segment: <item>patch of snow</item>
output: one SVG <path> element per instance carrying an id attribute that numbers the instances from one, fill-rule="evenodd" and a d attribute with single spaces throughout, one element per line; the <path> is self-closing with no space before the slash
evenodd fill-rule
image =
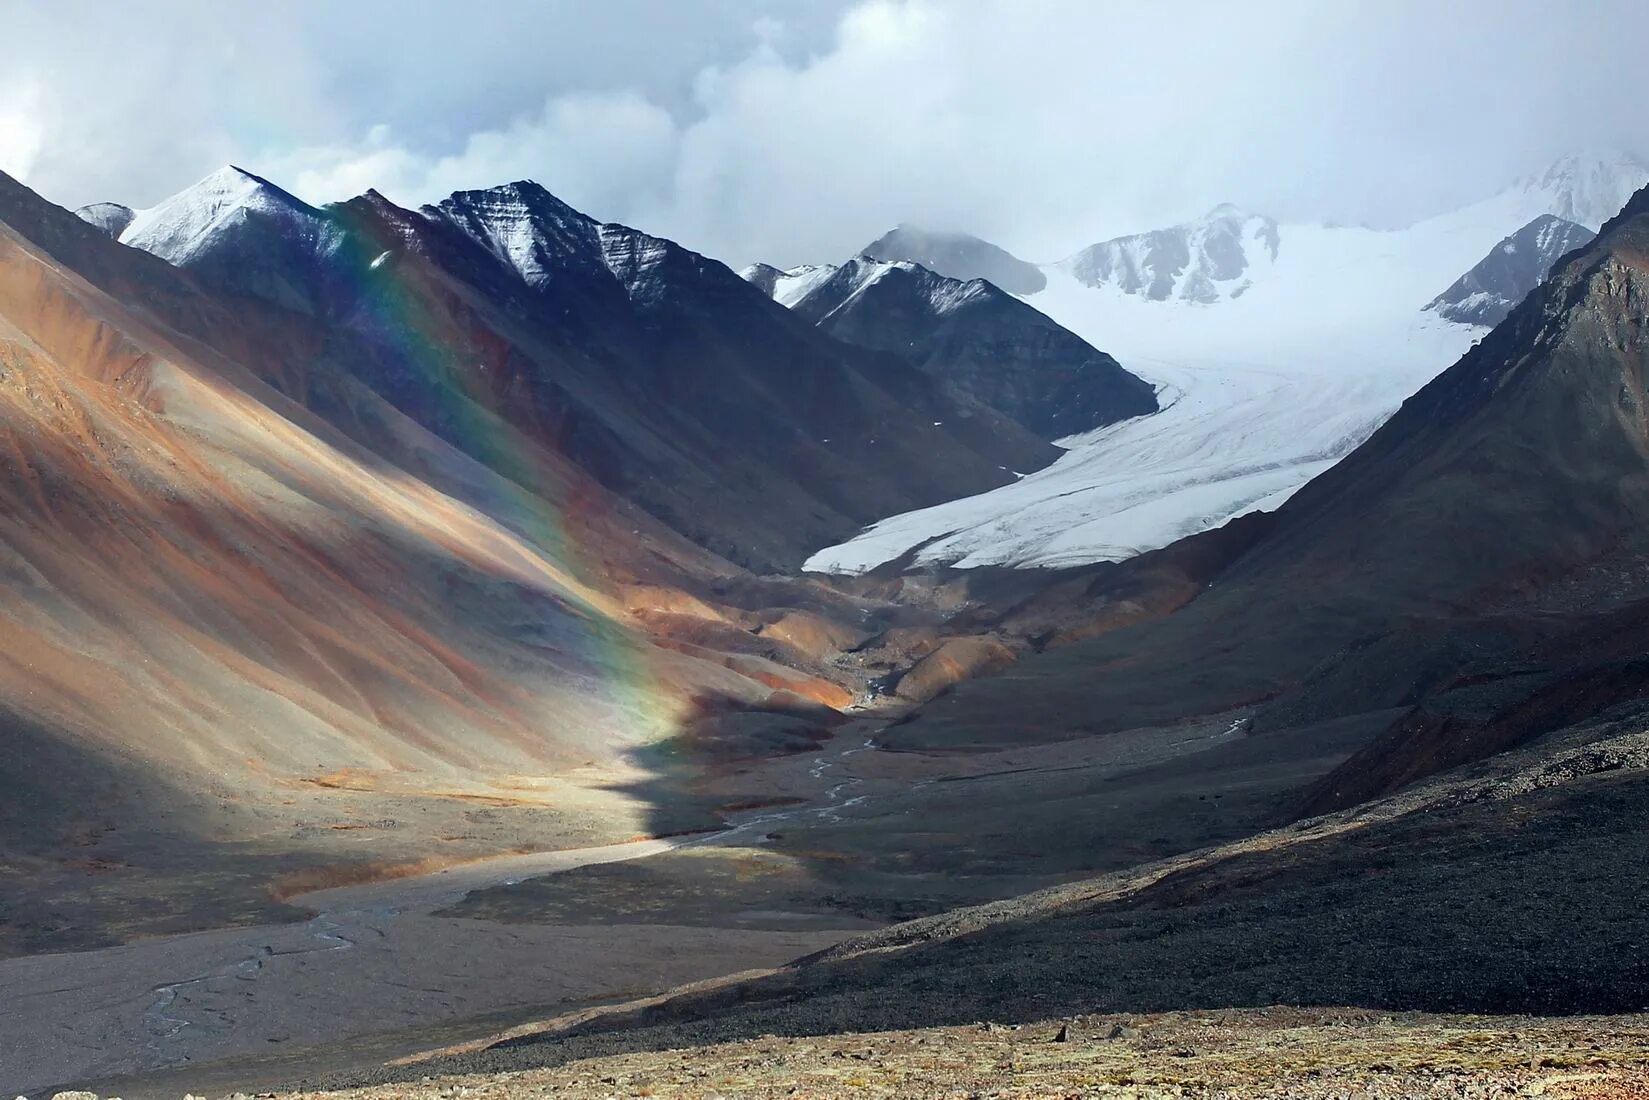
<path id="1" fill-rule="evenodd" d="M 341 231 L 321 213 L 262 178 L 228 165 L 156 206 L 135 212 L 118 239 L 123 243 L 142 249 L 181 267 L 211 249 L 219 233 L 247 217 L 264 217 L 280 225 L 287 233 L 323 251 L 335 246 L 341 238 Z"/>

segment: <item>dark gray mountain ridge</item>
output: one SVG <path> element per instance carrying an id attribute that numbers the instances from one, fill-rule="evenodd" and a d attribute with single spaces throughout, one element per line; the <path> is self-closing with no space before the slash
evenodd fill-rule
<path id="1" fill-rule="evenodd" d="M 1590 242 L 1596 235 L 1585 226 L 1545 213 L 1499 242 L 1487 255 L 1424 308 L 1446 319 L 1461 324 L 1491 327 L 1505 318 L 1514 306 L 1544 280 L 1554 264 L 1564 255 Z"/>
<path id="2" fill-rule="evenodd" d="M 834 269 L 809 269 L 804 291 L 782 291 L 791 310 L 839 340 L 898 355 L 955 390 L 1009 416 L 1045 438 L 1059 438 L 1158 410 L 1152 386 L 1123 369 L 1116 361 L 1023 302 L 981 278 L 965 282 L 939 275 L 914 262 L 889 262 L 861 255 Z M 770 294 L 781 293 L 787 275 L 763 264 L 743 271 L 744 277 Z"/>
<path id="3" fill-rule="evenodd" d="M 758 568 L 781 568 L 885 515 L 988 489 L 1050 461 L 1058 451 L 985 405 L 959 397 L 896 357 L 841 344 L 776 305 L 720 263 L 625 226 L 598 224 L 530 181 L 461 194 L 414 212 L 373 194 L 320 210 L 249 173 L 229 168 L 137 220 L 124 234 L 215 287 L 310 316 L 325 335 L 316 378 L 280 382 L 321 405 L 344 403 L 335 388 L 364 382 L 420 423 L 493 465 L 509 464 L 509 447 L 492 448 L 468 425 L 494 415 L 583 467 L 608 487 L 719 554 Z"/>

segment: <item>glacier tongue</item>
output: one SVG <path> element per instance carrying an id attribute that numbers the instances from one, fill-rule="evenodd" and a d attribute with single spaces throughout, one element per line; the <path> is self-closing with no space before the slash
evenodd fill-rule
<path id="1" fill-rule="evenodd" d="M 1024 299 L 1158 386 L 1163 411 L 1062 441 L 1070 452 L 1050 467 L 994 491 L 885 519 L 846 543 L 818 550 L 805 564 L 811 571 L 859 574 L 918 547 L 922 564 L 1060 566 L 1129 558 L 1252 510 L 1272 508 L 1361 443 L 1413 392 L 1455 361 L 1484 330 L 1421 313 L 1425 303 L 1546 206 L 1583 205 L 1571 183 L 1577 173 L 1557 171 L 1469 207 L 1401 230 L 1279 225 L 1275 252 L 1240 295 L 1206 302 L 1175 295 L 1159 301 L 1110 283 L 1086 285 L 1064 265 L 1047 268 L 1048 287 Z"/>

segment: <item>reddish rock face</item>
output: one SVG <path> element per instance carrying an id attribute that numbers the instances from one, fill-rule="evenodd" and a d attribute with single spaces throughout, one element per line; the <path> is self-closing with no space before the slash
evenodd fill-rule
<path id="1" fill-rule="evenodd" d="M 1003 643 L 988 637 L 950 638 L 922 659 L 898 681 L 895 692 L 900 698 L 910 702 L 926 702 L 960 681 L 999 671 L 1016 661 L 1015 654 Z"/>

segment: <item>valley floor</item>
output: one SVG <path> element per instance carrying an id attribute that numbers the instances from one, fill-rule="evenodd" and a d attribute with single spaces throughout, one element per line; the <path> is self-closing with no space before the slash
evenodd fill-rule
<path id="1" fill-rule="evenodd" d="M 1008 1027 L 985 1024 L 790 1039 L 770 1036 L 704 1047 L 592 1056 L 541 1069 L 434 1077 L 411 1083 L 282 1095 L 293 1100 L 418 1100 L 462 1096 L 469 1100 L 529 1100 L 544 1097 L 590 1100 L 616 1096 L 766 1098 L 818 1097 L 983 1098 L 1109 1097 L 1147 1099 L 1281 1100 L 1543 1097 L 1559 1100 L 1624 1100 L 1649 1096 L 1649 1017 L 1513 1018 L 1378 1013 L 1348 1009 L 1258 1009 L 1045 1019 Z"/>
<path id="2" fill-rule="evenodd" d="M 104 950 L 0 960 L 0 1081 L 9 1094 L 50 1090 L 71 1081 L 137 1074 L 446 1024 L 523 1008 L 598 1002 L 646 993 L 756 965 L 773 965 L 834 942 L 858 924 L 849 920 L 839 932 L 814 926 L 774 931 L 660 925 L 615 927 L 598 921 L 513 927 L 441 917 L 436 911 L 481 888 L 598 863 L 634 859 L 662 852 L 683 841 L 656 840 L 471 862 L 425 876 L 319 891 L 292 899 L 315 913 L 310 920 L 148 939 Z"/>

